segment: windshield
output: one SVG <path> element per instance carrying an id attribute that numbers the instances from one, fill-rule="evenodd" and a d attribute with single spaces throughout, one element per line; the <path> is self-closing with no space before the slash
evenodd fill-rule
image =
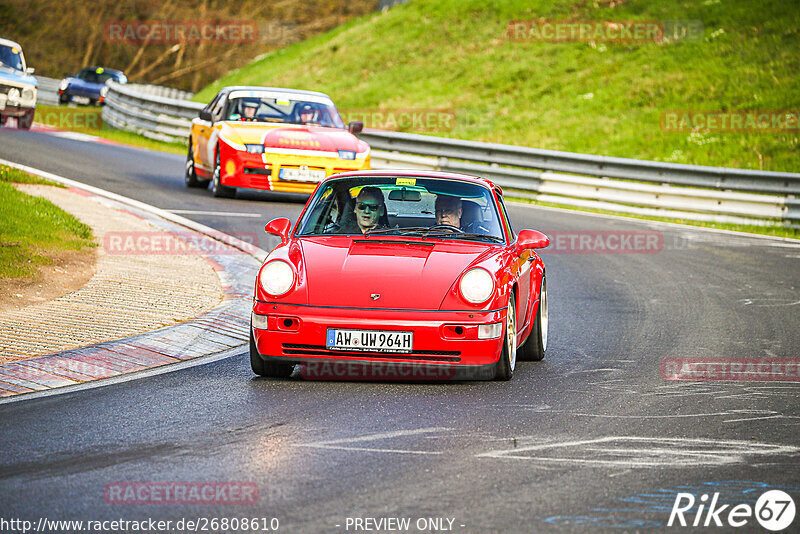
<path id="1" fill-rule="evenodd" d="M 3 65 L 20 71 L 24 70 L 23 59 L 21 51 L 19 48 L 5 45 L 0 45 L 0 61 Z"/>
<path id="2" fill-rule="evenodd" d="M 299 227 L 298 235 L 352 234 L 357 235 L 399 235 L 441 239 L 462 239 L 487 242 L 505 242 L 496 207 L 490 190 L 482 185 L 458 180 L 424 177 L 394 176 L 360 176 L 329 180 L 312 198 Z"/>
<path id="3" fill-rule="evenodd" d="M 108 80 L 112 80 L 124 83 L 121 79 L 125 77 L 122 75 L 107 71 L 102 68 L 95 69 L 85 69 L 80 72 L 77 77 L 87 82 L 105 84 Z"/>
<path id="4" fill-rule="evenodd" d="M 255 94 L 251 96 L 239 96 L 232 94 L 228 102 L 226 120 L 299 124 L 314 124 L 326 127 L 339 128 L 345 128 L 344 123 L 335 107 L 325 103 L 278 96 L 259 96 Z"/>

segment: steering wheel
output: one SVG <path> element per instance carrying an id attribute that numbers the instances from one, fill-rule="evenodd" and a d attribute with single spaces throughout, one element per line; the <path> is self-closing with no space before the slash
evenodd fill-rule
<path id="1" fill-rule="evenodd" d="M 447 224 L 438 224 L 430 227 L 430 230 L 448 230 L 460 233 L 464 233 L 464 231 L 460 228 L 459 227 Z"/>

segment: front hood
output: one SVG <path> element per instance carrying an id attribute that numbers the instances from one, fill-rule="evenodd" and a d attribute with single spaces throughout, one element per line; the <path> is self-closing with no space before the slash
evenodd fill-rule
<path id="1" fill-rule="evenodd" d="M 264 144 L 269 149 L 303 150 L 333 153 L 338 157 L 337 150 L 343 150 L 353 151 L 360 153 L 367 150 L 367 145 L 347 130 L 309 125 L 280 125 L 239 121 L 226 121 L 225 128 L 229 130 L 245 144 Z"/>
<path id="2" fill-rule="evenodd" d="M 306 238 L 301 241 L 307 282 L 309 304 L 321 306 L 346 306 L 391 309 L 403 308 L 412 309 L 438 310 L 445 297 L 462 272 L 488 249 L 488 245 L 434 241 L 416 242 L 426 244 L 409 244 L 405 242 L 382 242 L 373 237 L 362 239 L 330 238 Z M 380 296 L 376 300 L 371 297 L 376 294 Z"/>
<path id="3" fill-rule="evenodd" d="M 0 65 L 0 82 L 10 82 L 15 85 L 29 85 L 35 87 L 39 87 L 36 78 L 21 71 L 8 67 L 4 65 Z"/>

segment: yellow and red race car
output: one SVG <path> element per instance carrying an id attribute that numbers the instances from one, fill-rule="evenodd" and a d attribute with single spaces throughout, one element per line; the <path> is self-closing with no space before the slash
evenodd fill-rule
<path id="1" fill-rule="evenodd" d="M 370 169 L 369 146 L 354 135 L 363 129 L 363 123 L 355 120 L 346 126 L 329 96 L 316 92 L 275 88 L 234 86 L 223 88 L 192 122 L 185 173 L 186 186 L 205 188 L 210 183 L 215 197 L 233 197 L 237 188 L 245 188 L 285 192 L 312 193 L 319 182 L 331 174 L 345 171 Z"/>

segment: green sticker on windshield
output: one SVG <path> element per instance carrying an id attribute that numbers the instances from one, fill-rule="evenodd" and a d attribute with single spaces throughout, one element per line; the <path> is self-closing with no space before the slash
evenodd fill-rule
<path id="1" fill-rule="evenodd" d="M 276 100 L 276 105 L 280 105 L 287 106 L 291 104 L 290 100 Z"/>
<path id="2" fill-rule="evenodd" d="M 105 70 L 101 67 L 99 67 L 96 69 L 96 73 L 98 74 L 102 74 L 104 71 Z"/>
<path id="3" fill-rule="evenodd" d="M 12 53 L 16 55 L 19 54 L 19 50 L 15 47 L 12 47 L 11 49 Z"/>

